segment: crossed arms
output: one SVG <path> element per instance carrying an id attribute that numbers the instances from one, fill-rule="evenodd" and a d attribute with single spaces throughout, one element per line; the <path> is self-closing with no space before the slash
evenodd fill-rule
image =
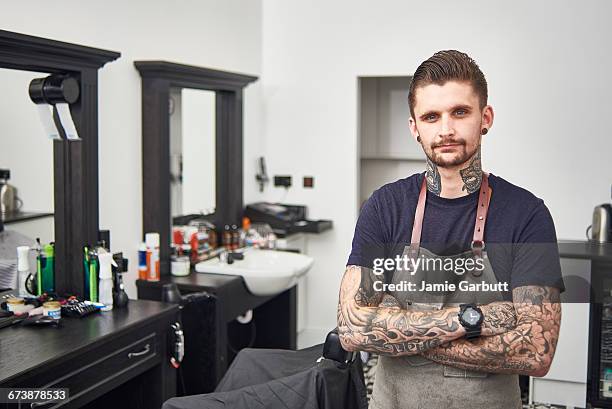
<path id="1" fill-rule="evenodd" d="M 474 342 L 462 339 L 466 332 L 458 318 L 459 307 L 452 307 L 431 311 L 411 311 L 402 309 L 392 296 L 373 290 L 374 277 L 371 270 L 357 266 L 348 266 L 342 280 L 338 308 L 337 322 L 342 346 L 349 351 L 363 350 L 383 355 L 398 356 L 420 354 L 431 360 L 459 368 L 496 373 L 510 373 L 534 376 L 544 376 L 550 368 L 558 339 L 561 315 L 561 305 L 559 301 L 559 290 L 551 287 L 533 286 L 518 287 L 513 289 L 513 302 L 497 302 L 481 306 L 483 313 L 482 336 Z"/>

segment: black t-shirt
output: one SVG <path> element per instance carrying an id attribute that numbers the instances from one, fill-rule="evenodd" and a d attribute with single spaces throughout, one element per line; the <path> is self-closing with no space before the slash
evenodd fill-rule
<path id="1" fill-rule="evenodd" d="M 508 282 L 509 290 L 520 286 L 531 285 L 552 286 L 564 291 L 554 223 L 551 216 L 543 201 L 524 189 L 510 183 L 500 177 L 489 173 L 489 183 L 492 190 L 492 195 L 486 222 L 484 239 L 488 255 L 498 282 Z M 347 264 L 372 268 L 374 257 L 392 257 L 398 253 L 398 249 L 410 243 L 414 217 L 424 172 L 388 184 L 376 190 L 362 207 L 353 238 L 352 249 Z M 469 249 L 473 237 L 478 195 L 479 191 L 454 199 L 443 198 L 427 192 L 427 197 L 421 237 L 421 246 L 440 255 L 456 254 Z"/>

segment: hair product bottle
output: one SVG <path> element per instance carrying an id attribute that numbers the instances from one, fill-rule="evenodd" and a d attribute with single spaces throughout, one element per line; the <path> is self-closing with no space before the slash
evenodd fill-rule
<path id="1" fill-rule="evenodd" d="M 26 286 L 26 281 L 30 273 L 29 256 L 30 246 L 18 246 L 17 249 L 18 260 L 17 271 L 16 284 L 15 288 L 17 292 L 20 297 L 24 297 L 29 295 Z"/>
<path id="2" fill-rule="evenodd" d="M 147 245 L 143 242 L 140 246 L 138 252 L 138 278 L 141 280 L 148 280 L 147 259 Z"/>
<path id="3" fill-rule="evenodd" d="M 112 292 L 113 288 L 112 277 L 112 272 L 111 265 L 115 263 L 110 252 L 100 252 L 98 255 L 98 259 L 100 267 L 99 274 L 99 302 L 105 305 L 104 306 L 101 311 L 109 311 L 113 309 L 113 297 Z"/>
<path id="4" fill-rule="evenodd" d="M 145 236 L 145 241 L 147 249 L 147 265 L 148 275 L 147 279 L 150 281 L 160 281 L 160 265 L 159 242 L 160 240 L 159 233 L 147 233 Z"/>

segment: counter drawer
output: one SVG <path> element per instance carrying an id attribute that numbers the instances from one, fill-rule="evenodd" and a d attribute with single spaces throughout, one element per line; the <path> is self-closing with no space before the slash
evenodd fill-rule
<path id="1" fill-rule="evenodd" d="M 125 375 L 133 376 L 133 372 L 142 372 L 161 361 L 159 352 L 158 337 L 156 333 L 151 333 L 133 342 L 122 345 L 115 344 L 117 349 L 100 358 L 84 364 L 80 368 L 64 374 L 41 386 L 45 388 L 68 388 L 69 400 L 64 401 L 53 404 L 49 403 L 35 406 L 46 409 L 50 408 L 69 407 L 85 395 L 95 390 L 99 390 L 101 385 L 112 382 L 116 379 Z"/>

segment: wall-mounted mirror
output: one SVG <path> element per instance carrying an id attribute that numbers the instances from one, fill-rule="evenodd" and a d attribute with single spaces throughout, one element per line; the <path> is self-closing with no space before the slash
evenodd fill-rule
<path id="1" fill-rule="evenodd" d="M 210 215 L 215 213 L 216 199 L 216 96 L 214 91 L 174 87 L 170 89 L 169 111 L 170 119 L 170 181 L 171 213 L 172 219 L 181 218 L 191 215 L 201 214 Z"/>
<path id="2" fill-rule="evenodd" d="M 135 66 L 142 78 L 142 108 L 143 190 L 143 233 L 155 232 L 160 234 L 160 268 L 162 276 L 169 274 L 170 247 L 172 226 L 174 222 L 187 220 L 181 216 L 205 214 L 220 227 L 226 224 L 239 224 L 243 208 L 242 192 L 243 188 L 242 169 L 243 88 L 258 78 L 253 76 L 162 61 L 134 61 Z"/>

